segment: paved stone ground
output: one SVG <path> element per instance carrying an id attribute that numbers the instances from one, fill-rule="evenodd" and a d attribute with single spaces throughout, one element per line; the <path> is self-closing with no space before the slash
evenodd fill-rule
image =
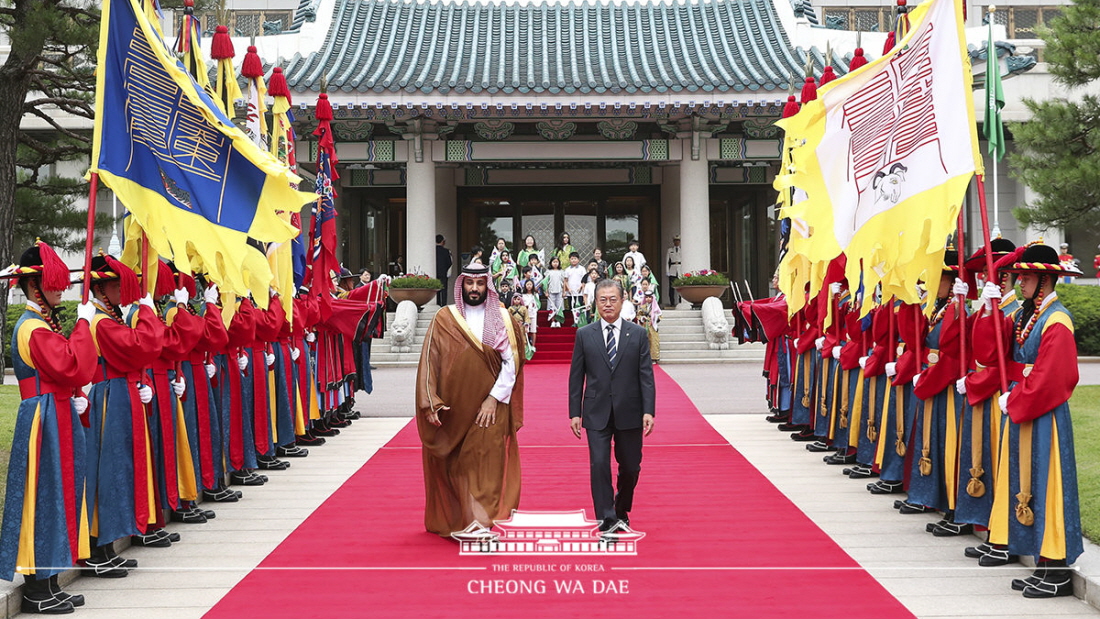
<path id="1" fill-rule="evenodd" d="M 889 507 L 892 498 L 870 496 L 859 482 L 852 482 L 763 421 L 763 386 L 758 363 L 713 365 L 668 365 L 664 369 L 679 382 L 704 415 L 724 436 L 833 539 L 919 617 L 1007 617 L 1036 616 L 1066 618 L 1100 617 L 1100 613 L 1076 598 L 1040 601 L 1026 600 L 1008 588 L 1009 579 L 1028 572 L 1025 568 L 980 569 L 962 555 L 962 548 L 977 539 L 937 539 L 922 531 L 931 516 L 901 516 Z M 244 488 L 245 498 L 240 503 L 205 505 L 217 511 L 217 518 L 203 525 L 169 525 L 184 538 L 170 549 L 131 548 L 124 553 L 142 563 L 128 578 L 113 581 L 79 577 L 67 587 L 71 592 L 86 594 L 88 604 L 74 616 L 86 619 L 169 618 L 199 618 L 280 543 L 301 522 L 401 428 L 411 416 L 415 368 L 385 368 L 375 372 L 375 393 L 360 399 L 357 408 L 367 416 L 306 458 L 295 460 L 290 470 L 270 473 L 271 483 L 259 488 Z M 1078 564 L 1091 574 L 1100 574 L 1100 550 L 1092 545 Z M 17 595 L 11 595 L 6 604 L 0 603 L 0 616 L 9 616 L 18 610 Z M 823 601 L 823 614 L 836 616 L 844 601 Z M 1100 364 L 1092 364 L 1096 371 L 1081 378 L 1100 384 Z M 715 384 L 731 385 L 727 391 L 713 389 Z"/>

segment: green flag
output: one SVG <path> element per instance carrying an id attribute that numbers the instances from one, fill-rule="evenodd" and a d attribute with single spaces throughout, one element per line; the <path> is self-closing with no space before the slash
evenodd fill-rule
<path id="1" fill-rule="evenodd" d="M 992 29 L 993 21 L 991 16 L 988 28 L 986 82 L 986 101 L 983 128 L 983 134 L 988 142 L 988 152 L 995 161 L 1001 161 L 1005 153 L 1004 129 L 1001 119 L 1001 109 L 1005 105 L 998 59 L 993 39 Z"/>

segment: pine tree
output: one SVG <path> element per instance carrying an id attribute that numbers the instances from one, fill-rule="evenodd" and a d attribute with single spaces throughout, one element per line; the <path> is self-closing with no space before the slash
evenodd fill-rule
<path id="1" fill-rule="evenodd" d="M 1100 225 L 1100 99 L 1090 94 L 1078 97 L 1023 101 L 1033 116 L 1028 122 L 1009 125 L 1018 150 L 1009 159 L 1019 179 L 1038 193 L 1040 198 L 1016 210 L 1015 215 L 1022 223 L 1042 227 L 1082 227 Z M 1053 20 L 1041 34 L 1046 43 L 1044 57 L 1051 73 L 1058 82 L 1072 89 L 1079 89 L 1100 80 L 1100 0 L 1078 0 L 1064 8 L 1061 16 Z"/>

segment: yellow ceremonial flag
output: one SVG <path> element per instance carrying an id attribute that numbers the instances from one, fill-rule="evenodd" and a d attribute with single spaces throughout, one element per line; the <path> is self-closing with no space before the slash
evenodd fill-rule
<path id="1" fill-rule="evenodd" d="M 148 237 L 153 252 L 174 260 L 181 271 L 199 272 L 190 263 L 198 256 L 210 279 L 218 284 L 224 293 L 252 294 L 259 305 L 265 306 L 272 277 L 265 255 L 248 246 L 249 238 L 264 243 L 288 243 L 298 232 L 277 215 L 276 211 L 296 211 L 317 197 L 291 187 L 300 180 L 285 164 L 254 144 L 227 116 L 175 58 L 137 0 L 104 1 L 98 59 L 95 126 L 91 171 L 113 190 Z"/>
<path id="2" fill-rule="evenodd" d="M 938 279 L 947 237 L 953 232 L 970 178 L 981 171 L 971 86 L 972 78 L 963 27 L 961 4 L 952 0 L 929 0 L 909 13 L 910 29 L 892 50 L 860 69 L 823 86 L 816 101 L 806 104 L 798 114 L 778 123 L 793 140 L 792 163 L 794 171 L 786 182 L 804 191 L 807 197 L 784 208 L 784 215 L 792 218 L 792 231 L 788 249 L 789 263 L 781 269 L 781 286 L 791 299 L 800 298 L 807 283 L 813 296 L 820 287 L 825 265 L 843 252 L 847 257 L 846 277 L 871 291 L 881 283 L 883 297 L 896 296 L 906 303 L 919 303 L 918 281 L 932 273 Z"/>

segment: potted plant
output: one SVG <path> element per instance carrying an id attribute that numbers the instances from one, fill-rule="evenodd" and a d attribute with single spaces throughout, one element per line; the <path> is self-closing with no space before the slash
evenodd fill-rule
<path id="1" fill-rule="evenodd" d="M 729 286 L 729 279 L 722 273 L 707 269 L 703 269 L 685 273 L 675 280 L 672 285 L 684 300 L 693 304 L 701 304 L 708 296 L 721 297 Z"/>
<path id="2" fill-rule="evenodd" d="M 392 279 L 388 285 L 388 295 L 396 304 L 404 300 L 410 300 L 420 307 L 431 301 L 442 287 L 440 280 L 421 274 L 410 273 Z"/>

